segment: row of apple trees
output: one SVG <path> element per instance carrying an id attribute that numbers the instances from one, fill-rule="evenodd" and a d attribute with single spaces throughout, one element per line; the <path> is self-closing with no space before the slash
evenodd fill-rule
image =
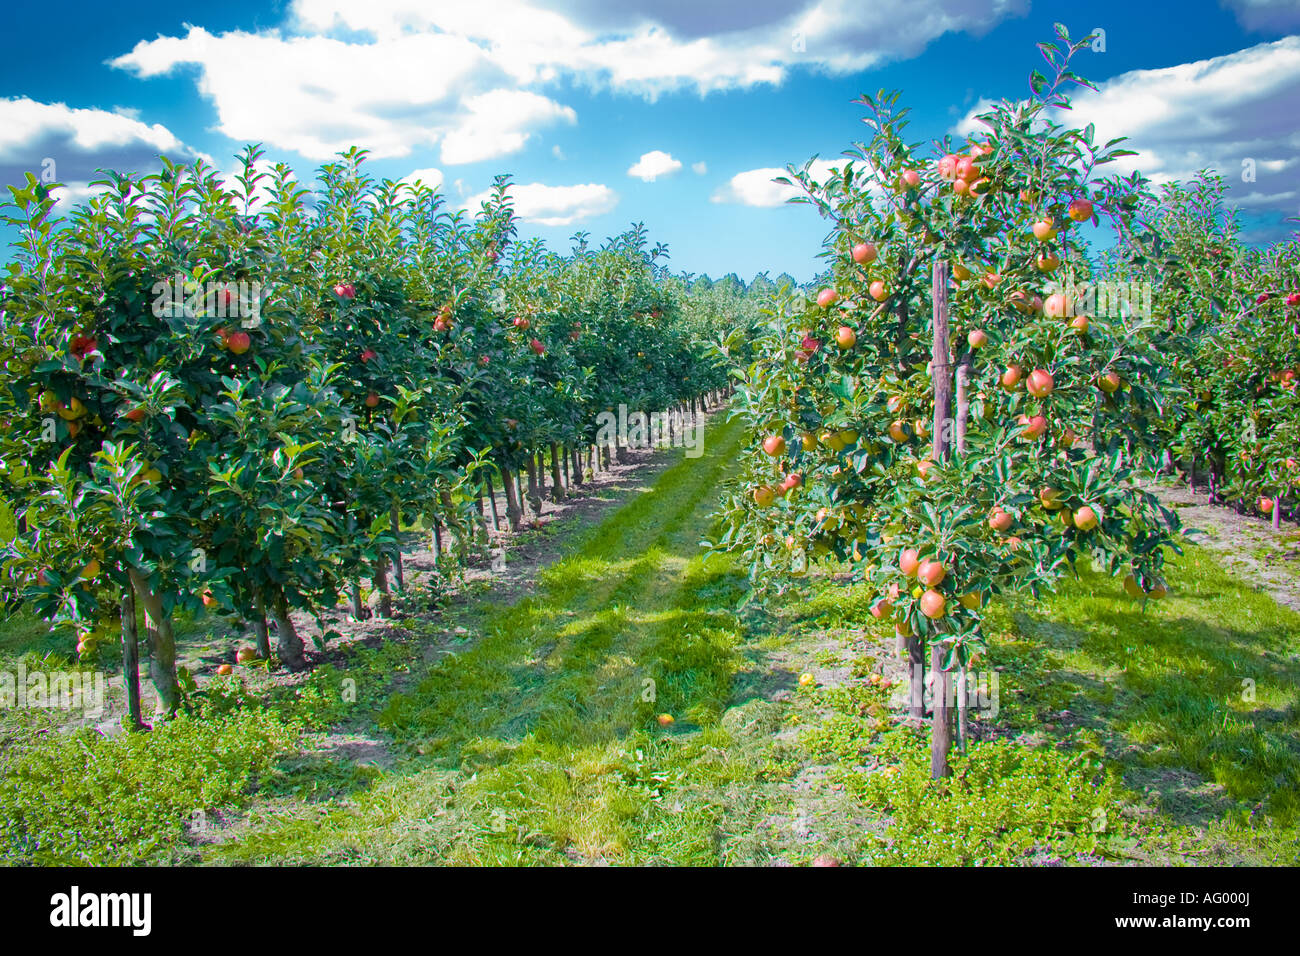
<path id="1" fill-rule="evenodd" d="M 1203 476 L 1210 502 L 1222 502 L 1270 516 L 1278 528 L 1287 497 L 1294 503 L 1300 478 L 1300 402 L 1296 387 L 1300 372 L 1300 236 L 1261 247 L 1244 244 L 1236 212 L 1224 203 L 1225 183 L 1218 175 L 1202 171 L 1192 182 L 1167 184 L 1144 204 L 1143 215 L 1167 241 L 1160 251 L 1127 234 L 1109 256 L 1103 273 L 1114 285 L 1137 293 L 1117 298 L 1156 318 L 1159 340 L 1185 392 L 1160 429 L 1172 461 L 1179 461 L 1194 486 Z"/>
<path id="2" fill-rule="evenodd" d="M 7 609 L 29 608 L 63 630 L 84 657 L 122 636 L 126 667 L 135 667 L 137 613 L 143 608 L 150 675 L 163 712 L 179 704 L 173 624 L 179 612 L 209 607 L 246 623 L 256 635 L 258 653 L 293 669 L 306 666 L 305 647 L 290 612 L 322 613 L 350 593 L 359 614 L 360 580 L 369 581 L 387 612 L 391 577 L 402 578 L 397 530 L 415 525 L 449 532 L 462 560 L 483 528 L 483 495 L 504 484 L 516 528 L 520 469 L 533 477 L 544 452 L 552 463 L 552 494 L 582 478 L 600 411 L 623 402 L 641 410 L 689 406 L 726 383 L 691 320 L 689 287 L 667 274 L 663 248 L 650 249 L 640 226 L 594 250 L 583 239 L 569 256 L 519 241 L 505 177 L 476 215 L 450 209 L 435 190 L 368 177 L 362 149 L 324 166 L 310 188 L 250 146 L 229 179 L 203 164 L 163 166 L 153 174 L 106 173 L 95 196 L 60 219 L 50 185 L 30 177 L 4 207 L 5 221 L 21 235 L 0 286 L 0 445 L 5 524 L 2 589 Z"/>

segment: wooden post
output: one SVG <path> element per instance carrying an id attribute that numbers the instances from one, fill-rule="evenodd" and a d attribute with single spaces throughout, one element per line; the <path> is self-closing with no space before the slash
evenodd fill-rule
<path id="1" fill-rule="evenodd" d="M 375 559 L 372 583 L 379 596 L 377 617 L 387 619 L 392 618 L 392 604 L 387 572 L 388 556 L 382 553 Z"/>
<path id="2" fill-rule="evenodd" d="M 931 361 L 934 401 L 933 435 L 931 452 L 934 462 L 948 461 L 952 448 L 953 372 L 950 348 L 949 313 L 949 267 L 946 261 L 936 260 L 932 266 L 933 338 Z M 931 647 L 931 669 L 933 684 L 931 763 L 932 778 L 938 779 L 949 774 L 948 757 L 952 746 L 953 720 L 951 693 L 952 675 L 943 669 L 943 647 L 935 642 Z"/>
<path id="3" fill-rule="evenodd" d="M 495 498 L 495 494 L 490 473 L 485 472 L 485 480 L 488 498 L 493 519 L 493 529 L 499 532 L 501 529 L 501 524 L 497 504 Z"/>
<path id="4" fill-rule="evenodd" d="M 970 412 L 970 379 L 973 356 L 968 349 L 962 356 L 956 371 L 956 413 L 954 433 L 956 455 L 963 456 L 967 451 L 967 436 Z"/>
<path id="5" fill-rule="evenodd" d="M 932 457 L 937 463 L 948 459 L 953 437 L 952 417 L 953 407 L 953 370 L 950 352 L 950 340 L 948 316 L 948 265 L 946 261 L 936 260 L 933 265 L 932 285 L 933 303 L 933 343 L 931 363 L 934 399 L 934 413 L 932 435 Z"/>
<path id="6" fill-rule="evenodd" d="M 139 676 L 138 635 L 136 609 L 132 588 L 128 585 L 124 590 L 121 598 L 123 675 L 127 701 L 126 726 L 128 730 L 138 731 L 143 729 Z"/>

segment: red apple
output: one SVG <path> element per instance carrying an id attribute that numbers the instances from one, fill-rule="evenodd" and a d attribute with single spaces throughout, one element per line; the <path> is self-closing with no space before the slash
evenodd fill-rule
<path id="1" fill-rule="evenodd" d="M 946 575 L 946 567 L 939 561 L 927 559 L 922 561 L 917 570 L 917 577 L 920 582 L 930 587 L 934 587 L 941 583 Z"/>
<path id="2" fill-rule="evenodd" d="M 907 548 L 901 554 L 899 560 L 899 569 L 908 577 L 912 577 L 917 573 L 920 562 L 918 551 L 913 548 Z"/>
<path id="3" fill-rule="evenodd" d="M 1097 384 L 1104 393 L 1111 394 L 1119 390 L 1123 382 L 1117 372 L 1111 371 L 1099 377 Z"/>
<path id="4" fill-rule="evenodd" d="M 994 531 L 1003 532 L 1010 528 L 1013 521 L 1013 516 L 999 507 L 994 507 L 991 511 L 988 520 L 989 525 Z"/>
<path id="5" fill-rule="evenodd" d="M 1037 415 L 1027 419 L 1023 424 L 1022 437 L 1031 440 L 1035 440 L 1039 438 L 1046 432 L 1047 426 L 1047 421 L 1045 417 L 1041 415 Z"/>
<path id="6" fill-rule="evenodd" d="M 946 613 L 946 598 L 939 592 L 932 589 L 925 591 L 920 600 L 920 609 L 925 616 L 931 619 L 941 618 Z"/>
<path id="7" fill-rule="evenodd" d="M 874 261 L 877 257 L 877 250 L 874 244 L 865 242 L 854 246 L 851 251 L 851 255 L 854 261 L 859 264 L 868 264 Z"/>
<path id="8" fill-rule="evenodd" d="M 1029 374 L 1026 386 L 1029 393 L 1035 397 L 1044 397 L 1052 393 L 1054 386 L 1054 380 L 1050 373 L 1042 369 L 1037 369 Z"/>

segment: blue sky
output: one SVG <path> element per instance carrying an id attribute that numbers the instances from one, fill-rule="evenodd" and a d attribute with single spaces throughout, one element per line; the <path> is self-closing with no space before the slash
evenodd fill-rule
<path id="1" fill-rule="evenodd" d="M 262 141 L 271 159 L 287 161 L 305 178 L 334 152 L 353 143 L 373 149 L 372 174 L 399 179 L 422 170 L 457 204 L 472 203 L 499 171 L 513 174 L 524 236 L 537 235 L 559 249 L 577 229 L 601 238 L 644 220 L 653 240 L 669 243 L 674 268 L 697 273 L 812 277 L 826 227 L 810 207 L 784 205 L 765 170 L 818 155 L 830 160 L 863 131 L 853 99 L 864 91 L 899 88 L 913 111 L 914 140 L 951 132 L 983 100 L 1023 96 L 1028 72 L 1040 63 L 1034 42 L 1050 39 L 1057 19 L 1077 35 L 1104 29 L 1105 51 L 1083 53 L 1077 65 L 1102 91 L 1078 100 L 1080 119 L 1098 121 L 1099 132 L 1132 137 L 1136 167 L 1158 179 L 1182 177 L 1205 165 L 1227 175 L 1251 239 L 1286 235 L 1285 219 L 1300 212 L 1300 0 L 1063 3 L 1028 0 L 755 0 L 742 4 L 676 0 L 593 0 L 440 2 L 428 0 L 293 0 L 272 4 L 26 4 L 5 12 L 10 34 L 0 66 L 0 182 L 14 182 L 49 158 L 75 202 L 96 168 L 153 169 L 159 151 L 182 160 L 201 155 L 226 170 L 243 142 Z M 1243 160 L 1254 161 L 1255 181 L 1242 181 Z"/>

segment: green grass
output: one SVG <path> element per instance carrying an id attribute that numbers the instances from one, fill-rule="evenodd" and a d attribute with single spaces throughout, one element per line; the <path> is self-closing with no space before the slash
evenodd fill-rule
<path id="1" fill-rule="evenodd" d="M 194 853 L 183 837 L 186 827 L 206 818 L 210 810 L 236 803 L 259 776 L 270 773 L 276 757 L 296 745 L 299 728 L 268 709 L 245 706 L 227 714 L 209 711 L 163 723 L 148 734 L 123 734 L 109 739 L 87 731 L 67 732 L 50 725 L 49 714 L 32 711 L 6 722 L 6 747 L 0 761 L 0 863 L 28 865 L 121 865 L 184 861 Z"/>
<path id="2" fill-rule="evenodd" d="M 1208 552 L 1192 547 L 1170 565 L 1170 597 L 1143 607 L 1124 596 L 1118 582 L 1087 571 L 1041 603 L 1010 596 L 989 608 L 990 667 L 999 667 L 999 715 L 941 782 L 928 779 L 927 733 L 900 725 L 888 691 L 863 680 L 891 662 L 893 629 L 869 618 L 870 591 L 819 577 L 765 609 L 738 611 L 747 585 L 733 561 L 702 557 L 697 547 L 744 436 L 734 423 L 711 425 L 704 458 L 680 461 L 597 525 L 564 531 L 562 556 L 519 604 L 497 603 L 491 592 L 445 609 L 439 617 L 409 619 L 380 647 L 350 649 L 336 666 L 318 669 L 304 687 L 273 690 L 253 701 L 218 683 L 204 698 L 207 715 L 130 740 L 38 733 L 35 724 L 0 722 L 21 739 L 0 754 L 12 786 L 0 787 L 8 859 L 41 862 L 381 863 L 707 865 L 805 863 L 824 851 L 866 865 L 1297 863 L 1300 837 L 1300 617 L 1217 566 Z M 387 770 L 324 756 L 302 742 L 327 729 L 355 732 L 388 744 Z M 213 843 L 196 847 L 183 836 L 183 816 L 197 806 L 250 811 Z M 40 646 L 39 627 L 0 634 L 2 652 L 19 655 Z M 831 668 L 843 677 L 801 689 L 797 674 Z M 176 767 L 204 766 L 205 789 Z M 38 798 L 53 780 L 63 781 L 46 809 Z M 459 641 L 447 633 L 454 624 L 470 631 Z"/>

